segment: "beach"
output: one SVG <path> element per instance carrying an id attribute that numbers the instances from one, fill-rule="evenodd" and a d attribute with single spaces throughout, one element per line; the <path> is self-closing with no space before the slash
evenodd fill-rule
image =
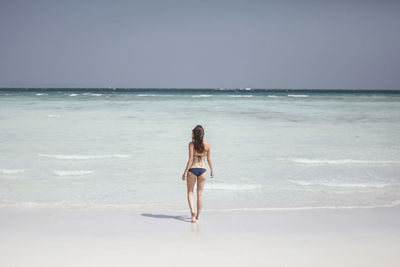
<path id="1" fill-rule="evenodd" d="M 0 211 L 0 247 L 1 266 L 189 266 L 355 266 L 396 266 L 400 260 L 400 215 L 399 208 L 379 208 L 374 209 L 287 210 L 257 211 L 204 212 L 200 221 L 192 224 L 187 213 L 149 211 L 145 212 L 115 211 L 86 211 L 32 210 L 4 209 Z"/>
<path id="2" fill-rule="evenodd" d="M 219 1 L 18 1 L 0 1 L 0 267 L 181 267 L 400 267 L 400 74 L 399 32 L 400 20 L 400 1 Z M 200 178 L 194 186 L 194 175 Z"/>
<path id="3" fill-rule="evenodd" d="M 400 158 L 398 141 L 400 136 L 400 94 L 392 92 L 348 92 L 241 90 L 108 90 L 78 89 L 32 90 L 0 91 L 0 248 L 0 266 L 285 266 L 397 266 L 400 261 L 400 179 Z M 200 123 L 205 128 L 205 140 L 211 143 L 215 177 L 208 176 L 204 190 L 204 201 L 200 221 L 191 224 L 186 194 L 186 183 L 181 178 L 188 159 L 188 145 L 193 127 Z"/>

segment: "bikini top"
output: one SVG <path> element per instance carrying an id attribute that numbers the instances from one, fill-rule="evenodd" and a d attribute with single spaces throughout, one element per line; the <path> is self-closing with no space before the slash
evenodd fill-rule
<path id="1" fill-rule="evenodd" d="M 193 154 L 193 156 L 196 156 L 200 162 L 201 158 L 202 160 L 202 157 L 207 155 L 207 153 L 203 155 L 197 155 Z"/>

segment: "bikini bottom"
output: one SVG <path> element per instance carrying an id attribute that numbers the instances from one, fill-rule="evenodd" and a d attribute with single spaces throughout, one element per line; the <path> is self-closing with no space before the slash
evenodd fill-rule
<path id="1" fill-rule="evenodd" d="M 196 176 L 197 176 L 197 177 L 201 175 L 208 170 L 204 168 L 190 168 L 188 171 L 192 173 Z"/>

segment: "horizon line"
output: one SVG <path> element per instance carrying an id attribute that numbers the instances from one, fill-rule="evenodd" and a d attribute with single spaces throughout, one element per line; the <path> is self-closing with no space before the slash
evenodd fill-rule
<path id="1" fill-rule="evenodd" d="M 337 91 L 346 90 L 369 90 L 367 91 L 376 90 L 380 90 L 393 91 L 400 90 L 400 88 L 261 88 L 239 87 L 0 87 L 0 90 L 17 89 L 24 89 L 22 90 L 31 89 L 38 89 L 42 90 L 51 89 L 59 90 L 82 89 L 90 89 L 113 90 L 139 90 L 144 89 L 173 90 L 222 90 L 220 91 L 227 90 L 242 90 L 246 91 L 255 90 L 333 90 Z"/>

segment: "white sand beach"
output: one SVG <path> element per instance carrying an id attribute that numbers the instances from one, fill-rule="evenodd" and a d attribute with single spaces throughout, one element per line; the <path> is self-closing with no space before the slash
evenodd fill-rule
<path id="1" fill-rule="evenodd" d="M 400 207 L 395 208 L 300 210 L 204 212 L 199 222 L 191 223 L 187 214 L 177 212 L 83 211 L 67 211 L 44 209 L 1 209 L 0 214 L 0 266 L 180 266 L 346 266 L 398 266 L 400 259 Z"/>
<path id="2" fill-rule="evenodd" d="M 22 1 L 2 0 L 0 8 L 0 267 L 353 267 L 400 267 L 400 54 L 399 49 L 400 1 L 250 1 L 246 0 L 230 1 L 137 1 Z M 190 210 L 201 213 L 199 221 L 192 223 Z M 195 203 L 189 208 L 192 189 Z"/>

